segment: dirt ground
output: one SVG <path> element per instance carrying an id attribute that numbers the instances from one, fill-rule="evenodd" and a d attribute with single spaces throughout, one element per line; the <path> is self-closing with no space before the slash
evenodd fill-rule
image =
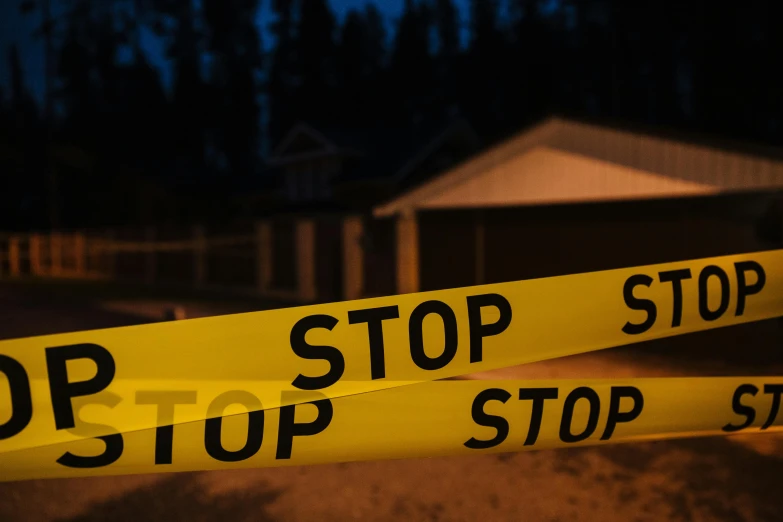
<path id="1" fill-rule="evenodd" d="M 171 521 L 296 521 L 391 520 L 434 521 L 490 520 L 505 521 L 783 521 L 783 435 L 746 435 L 727 438 L 708 438 L 507 454 L 339 464 L 306 467 L 0 483 L 0 521 L 48 521 L 75 522 L 164 520 Z M 490 372 L 472 378 L 634 377 L 639 376 L 783 374 L 783 339 L 779 322 L 774 321 L 669 340 Z M 0 286 L 0 330 L 3 338 L 146 322 L 153 317 L 113 303 L 110 309 L 87 303 L 40 297 Z M 744 347 L 729 353 L 714 348 L 728 345 Z M 209 315 L 210 309 L 202 304 L 199 315 Z"/>
<path id="2" fill-rule="evenodd" d="M 386 521 L 397 520 L 446 521 L 494 520 L 501 521 L 783 521 L 783 501 L 780 496 L 783 464 L 783 436 L 755 436 L 755 441 L 721 438 L 697 439 L 473 457 L 457 457 L 327 465 L 306 467 L 23 482 L 0 485 L 0 521 L 64 521 L 77 522 L 161 520 L 180 521 L 334 521 L 353 520 Z"/>

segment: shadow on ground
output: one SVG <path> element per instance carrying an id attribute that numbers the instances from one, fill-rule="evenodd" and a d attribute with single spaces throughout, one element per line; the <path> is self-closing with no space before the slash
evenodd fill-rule
<path id="1" fill-rule="evenodd" d="M 783 318 L 767 320 L 724 327 L 647 341 L 603 350 L 606 355 L 633 363 L 639 366 L 670 366 L 693 375 L 729 376 L 746 375 L 779 375 L 783 370 Z"/>
<path id="2" fill-rule="evenodd" d="M 57 520 L 60 522 L 131 522 L 164 520 L 169 522 L 190 521 L 272 522 L 278 519 L 272 517 L 267 511 L 267 506 L 276 500 L 279 495 L 279 491 L 267 489 L 261 484 L 250 491 L 238 491 L 217 495 L 213 495 L 207 491 L 199 479 L 199 473 L 178 473 L 165 478 L 151 485 L 145 486 L 109 500 L 93 505 L 88 512 L 75 517 Z"/>
<path id="3" fill-rule="evenodd" d="M 640 514 L 654 512 L 662 505 L 669 506 L 668 520 L 675 522 L 688 522 L 696 520 L 737 521 L 783 521 L 780 472 L 783 467 L 783 458 L 779 450 L 775 455 L 764 455 L 729 439 L 720 437 L 700 438 L 559 450 L 553 453 L 556 471 L 582 477 L 613 490 L 613 497 L 620 502 L 640 502 Z M 596 465 L 599 461 L 608 462 L 613 466 Z"/>

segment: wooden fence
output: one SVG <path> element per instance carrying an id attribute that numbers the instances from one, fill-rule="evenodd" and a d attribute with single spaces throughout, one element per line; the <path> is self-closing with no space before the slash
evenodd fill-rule
<path id="1" fill-rule="evenodd" d="M 543 277 L 776 248 L 758 236 L 754 214 L 746 212 L 747 200 L 739 198 L 684 199 L 485 209 L 432 209 L 373 219 L 366 216 L 283 216 L 244 225 L 169 227 L 113 231 L 109 233 L 79 232 L 0 235 L 0 278 L 43 277 L 131 281 L 233 291 L 295 303 L 325 302 Z"/>
<path id="2" fill-rule="evenodd" d="M 21 234 L 0 236 L 0 276 L 13 278 L 26 276 L 88 279 L 98 279 L 107 277 L 110 273 L 111 255 L 111 241 L 101 237 L 89 236 L 83 233 L 53 233 L 51 234 Z"/>
<path id="3" fill-rule="evenodd" d="M 282 218 L 226 228 L 200 226 L 117 230 L 107 233 L 85 232 L 65 232 L 0 235 L 0 278 L 51 278 L 142 282 L 147 284 L 188 286 L 204 289 L 224 290 L 301 303 L 361 298 L 363 287 L 356 272 L 361 270 L 361 239 L 361 217 L 327 217 L 317 218 Z"/>

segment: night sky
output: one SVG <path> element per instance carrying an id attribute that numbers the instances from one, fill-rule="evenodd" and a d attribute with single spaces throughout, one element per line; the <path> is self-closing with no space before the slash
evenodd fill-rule
<path id="1" fill-rule="evenodd" d="M 27 87 L 41 100 L 43 91 L 43 42 L 31 36 L 41 19 L 39 11 L 26 15 L 20 14 L 18 8 L 19 0 L 0 0 L 0 86 L 7 92 L 9 72 L 8 61 L 8 46 L 13 43 L 18 44 L 22 59 Z M 331 0 L 331 6 L 340 21 L 351 8 L 361 8 L 369 3 L 375 3 L 387 19 L 387 24 L 392 24 L 399 18 L 405 0 L 377 0 L 373 2 L 366 0 Z M 161 42 L 150 32 L 143 40 L 143 45 L 152 62 L 159 67 L 164 82 L 167 86 L 170 75 L 163 55 Z M 259 14 L 258 23 L 264 30 L 264 45 L 268 49 L 270 45 L 270 38 L 265 29 L 271 20 L 270 7 L 271 0 L 261 0 L 262 9 Z M 454 0 L 460 12 L 460 20 L 464 22 L 468 15 L 467 8 L 468 0 Z M 52 0 L 52 11 L 55 18 L 62 8 L 58 0 Z M 390 35 L 393 24 L 389 28 Z"/>

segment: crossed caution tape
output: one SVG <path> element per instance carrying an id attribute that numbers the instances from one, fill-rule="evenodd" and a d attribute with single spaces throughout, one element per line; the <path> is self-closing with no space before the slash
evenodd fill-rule
<path id="1" fill-rule="evenodd" d="M 503 451 L 783 429 L 783 416 L 779 415 L 783 377 L 520 381 L 445 381 L 441 379 L 783 315 L 783 250 L 533 280 L 167 323 L 0 341 L 0 476 L 1 480 L 285 465 Z"/>

